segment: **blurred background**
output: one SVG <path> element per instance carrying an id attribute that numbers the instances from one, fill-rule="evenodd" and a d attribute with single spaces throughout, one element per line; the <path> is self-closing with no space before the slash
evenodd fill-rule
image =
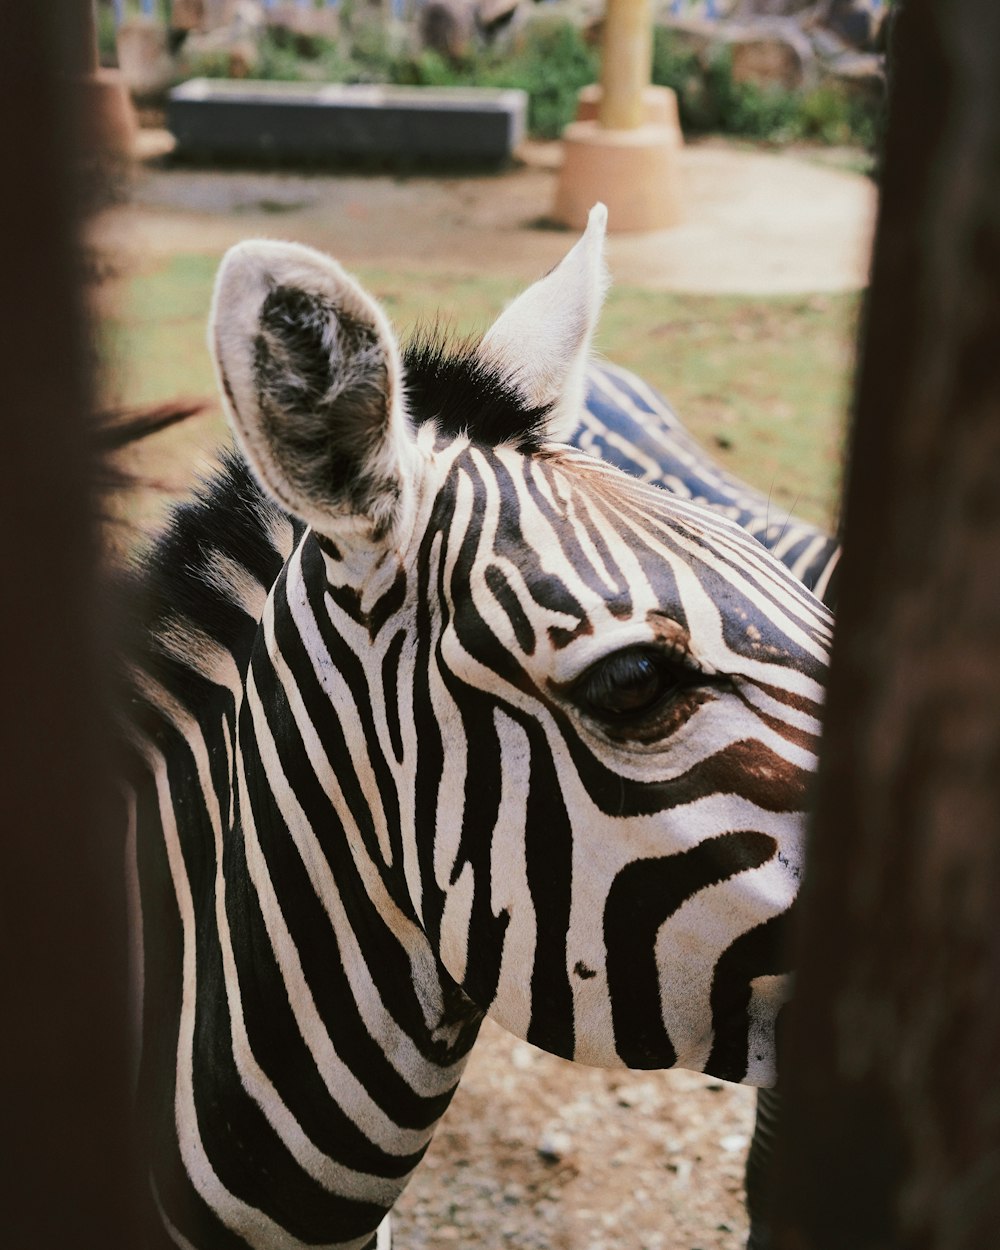
<path id="1" fill-rule="evenodd" d="M 460 332 L 486 326 L 510 296 L 557 261 L 573 240 L 553 217 L 563 150 L 558 138 L 577 113 L 580 91 L 599 79 L 604 6 L 591 0 L 412 0 L 257 3 L 250 0 L 98 0 L 100 64 L 118 76 L 132 104 L 136 124 L 110 200 L 91 222 L 87 253 L 101 325 L 102 391 L 108 405 L 143 403 L 214 392 L 203 329 L 214 270 L 225 246 L 254 234 L 294 239 L 327 249 L 359 274 L 404 334 L 414 323 L 442 316 Z M 674 3 L 653 8 L 651 82 L 675 92 L 681 134 L 670 173 L 680 208 L 673 228 L 616 234 L 613 204 L 609 256 L 614 284 L 599 336 L 599 350 L 664 391 L 695 434 L 726 465 L 813 521 L 831 525 L 859 290 L 866 280 L 874 208 L 873 153 L 882 102 L 881 4 L 803 4 L 798 0 Z M 328 83 L 519 89 L 527 94 L 526 131 L 503 157 L 413 158 L 403 137 L 397 150 L 345 160 L 335 152 L 284 150 L 280 132 L 259 152 L 228 146 L 227 121 L 209 120 L 187 148 L 169 128 L 191 130 L 169 93 L 193 77 L 256 91 L 259 83 L 322 92 Z M 143 469 L 171 488 L 183 484 L 195 450 L 207 455 L 223 431 L 211 415 L 203 425 L 183 427 L 141 450 Z"/>

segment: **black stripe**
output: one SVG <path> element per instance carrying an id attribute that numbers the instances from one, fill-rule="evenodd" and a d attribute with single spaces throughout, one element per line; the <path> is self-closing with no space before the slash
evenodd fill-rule
<path id="1" fill-rule="evenodd" d="M 399 630 L 392 638 L 383 658 L 381 668 L 386 717 L 393 754 L 397 764 L 402 764 L 404 755 L 399 710 L 399 663 L 406 636 L 405 631 Z"/>
<path id="2" fill-rule="evenodd" d="M 402 854 L 398 796 L 394 777 L 385 757 L 370 702 L 371 692 L 365 661 L 372 663 L 375 651 L 366 657 L 357 656 L 337 633 L 328 613 L 326 568 L 318 545 L 307 540 L 303 545 L 301 559 L 302 574 L 309 607 L 338 671 L 353 692 L 361 725 L 361 740 L 366 744 L 382 806 L 393 865 L 400 866 Z M 301 682 L 304 704 L 316 715 L 313 721 L 332 760 L 348 762 L 350 758 L 336 712 L 331 706 L 329 696 L 316 679 L 312 658 L 306 652 L 294 624 L 289 620 L 290 629 L 283 626 L 281 635 L 288 655 L 295 654 L 298 662 L 291 666 L 297 683 Z M 377 862 L 382 856 L 375 833 L 372 814 L 360 786 L 345 767 L 350 784 L 345 790 L 353 815 L 364 835 L 368 854 Z M 386 881 L 394 885 L 393 896 L 402 909 L 412 916 L 413 910 L 400 880 L 388 873 Z M 320 721 L 334 732 L 332 740 L 326 737 Z M 276 600 L 286 583 L 281 583 L 276 592 Z"/>
<path id="3" fill-rule="evenodd" d="M 536 952 L 531 975 L 531 1020 L 526 1040 L 563 1058 L 572 1058 L 575 1047 L 573 998 L 566 964 L 566 937 L 569 927 L 573 877 L 573 835 L 549 745 L 539 724 L 519 717 L 531 743 L 531 775 L 526 817 L 526 870 L 536 918 Z"/>
<path id="4" fill-rule="evenodd" d="M 789 936 L 795 904 L 789 909 L 741 935 L 718 960 L 714 974 L 711 998 L 714 1035 L 713 1046 L 705 1070 L 726 1081 L 739 1082 L 746 1078 L 749 1059 L 761 1062 L 769 1056 L 748 1054 L 749 1008 L 752 995 L 752 981 L 758 977 L 784 974 L 791 971 Z"/>
<path id="5" fill-rule="evenodd" d="M 519 647 L 524 654 L 533 655 L 535 648 L 535 634 L 530 621 L 523 609 L 517 596 L 511 587 L 502 569 L 498 565 L 490 563 L 486 568 L 485 579 L 498 604 L 507 616 Z"/>
<path id="6" fill-rule="evenodd" d="M 631 601 L 631 589 L 623 573 L 598 535 L 588 534 L 591 538 L 598 538 L 598 548 L 607 562 L 607 570 L 613 584 L 611 591 L 578 540 L 574 527 L 568 519 L 564 510 L 553 506 L 539 487 L 535 477 L 536 473 L 545 477 L 551 494 L 556 500 L 560 498 L 559 483 L 551 465 L 536 459 L 524 464 L 524 482 L 532 502 L 552 528 L 567 566 L 588 589 L 602 599 L 621 604 L 624 609 Z M 528 541 L 516 557 L 519 564 L 527 557 L 535 562 L 535 570 L 531 580 L 532 593 L 537 602 L 554 611 L 577 617 L 583 626 L 592 627 L 583 608 L 561 580 L 543 571 L 538 565 L 532 543 Z M 500 465 L 498 472 L 506 472 Z"/>
<path id="7" fill-rule="evenodd" d="M 690 849 L 667 857 L 635 861 L 621 870 L 609 891 L 604 914 L 604 933 L 607 950 L 607 971 L 616 1049 L 629 1068 L 652 1069 L 670 1066 L 676 1061 L 676 1051 L 663 1023 L 658 972 L 656 962 L 656 938 L 661 927 L 685 901 L 704 889 L 767 862 L 775 852 L 775 841 L 766 834 L 739 830 L 707 839 Z"/>

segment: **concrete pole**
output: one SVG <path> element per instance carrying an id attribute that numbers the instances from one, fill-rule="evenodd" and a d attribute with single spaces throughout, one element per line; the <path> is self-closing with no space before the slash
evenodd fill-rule
<path id="1" fill-rule="evenodd" d="M 650 0 L 607 0 L 601 79 L 602 92 L 598 115 L 599 126 L 606 129 L 629 130 L 639 128 L 645 121 L 644 91 L 650 86 L 652 62 L 652 14 Z"/>
<path id="2" fill-rule="evenodd" d="M 674 92 L 651 86 L 653 39 L 652 0 L 607 0 L 600 85 L 585 87 L 579 95 L 577 119 L 563 133 L 563 160 L 557 185 L 553 215 L 556 220 L 575 229 L 585 227 L 592 204 L 600 200 L 607 206 L 610 231 L 643 231 L 663 229 L 676 224 L 681 218 L 678 159 L 682 143 Z"/>
<path id="3" fill-rule="evenodd" d="M 80 139 L 81 149 L 87 156 L 100 159 L 105 157 L 126 158 L 130 156 L 139 130 L 132 102 L 118 71 L 101 69 L 99 57 L 95 0 L 74 0 L 63 7 L 73 18 L 72 33 L 74 47 L 76 88 L 79 102 Z"/>
<path id="4" fill-rule="evenodd" d="M 79 11 L 80 20 L 82 25 L 79 53 L 81 62 L 80 71 L 85 74 L 96 75 L 99 67 L 99 56 L 95 4 L 95 0 L 85 0 Z"/>

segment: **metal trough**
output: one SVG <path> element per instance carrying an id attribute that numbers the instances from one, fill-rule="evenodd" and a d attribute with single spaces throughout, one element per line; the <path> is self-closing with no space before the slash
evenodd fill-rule
<path id="1" fill-rule="evenodd" d="M 195 159 L 234 159 L 270 162 L 344 162 L 372 160 L 410 164 L 418 161 L 447 164 L 499 165 L 507 162 L 526 131 L 527 95 L 521 90 L 466 87 L 411 87 L 384 85 L 313 84 L 196 78 L 170 91 L 167 118 L 180 156 Z"/>

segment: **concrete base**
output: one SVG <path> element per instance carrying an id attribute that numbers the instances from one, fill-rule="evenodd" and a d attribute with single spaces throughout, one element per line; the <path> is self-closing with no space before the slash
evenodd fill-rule
<path id="1" fill-rule="evenodd" d="M 554 211 L 554 219 L 572 228 L 583 229 L 592 204 L 602 200 L 608 207 L 608 228 L 610 232 L 634 232 L 660 230 L 678 224 L 681 219 L 678 185 L 679 131 L 668 126 L 647 124 L 632 130 L 602 129 L 596 121 L 575 121 L 563 133 L 563 163 L 558 181 Z"/>
<path id="2" fill-rule="evenodd" d="M 644 122 L 649 125 L 664 126 L 673 132 L 678 145 L 683 144 L 676 93 L 672 89 L 658 86 L 647 86 L 643 92 Z M 581 89 L 578 95 L 576 121 L 597 121 L 602 95 L 602 88 L 600 84 L 592 84 Z"/>
<path id="3" fill-rule="evenodd" d="M 138 132 L 138 125 L 132 100 L 117 70 L 99 69 L 93 73 L 76 80 L 76 84 L 81 111 L 81 140 L 84 152 L 87 157 L 126 159 L 132 155 Z"/>

